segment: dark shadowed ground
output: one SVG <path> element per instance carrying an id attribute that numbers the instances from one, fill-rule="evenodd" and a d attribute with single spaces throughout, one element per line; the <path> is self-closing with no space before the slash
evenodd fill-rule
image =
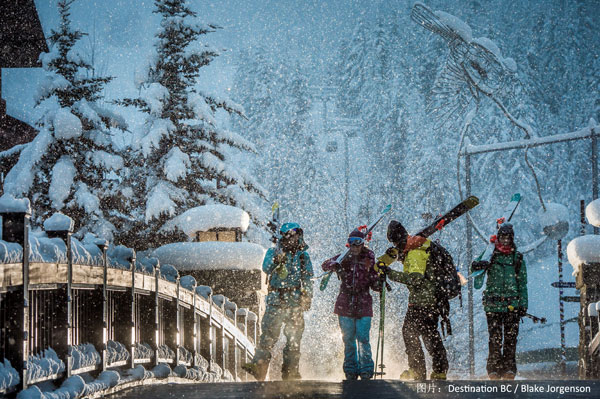
<path id="1" fill-rule="evenodd" d="M 264 399 L 281 398 L 288 399 L 357 398 L 380 399 L 403 398 L 536 398 L 600 398 L 600 381 L 572 381 L 568 380 L 540 381 L 517 381 L 511 382 L 493 381 L 453 381 L 432 383 L 428 382 L 419 383 L 415 382 L 408 383 L 395 380 L 377 380 L 373 381 L 356 381 L 338 382 L 316 381 L 297 381 L 293 382 L 281 381 L 268 382 L 177 384 L 154 385 L 137 387 L 110 396 L 109 399 L 131 399 L 135 398 L 152 399 L 164 399 L 179 398 L 192 399 L 259 398 Z"/>

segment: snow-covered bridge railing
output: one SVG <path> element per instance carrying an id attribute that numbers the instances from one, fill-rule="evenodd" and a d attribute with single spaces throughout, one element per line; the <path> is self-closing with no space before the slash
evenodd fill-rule
<path id="1" fill-rule="evenodd" d="M 239 309 L 223 295 L 213 295 L 211 287 L 198 285 L 192 276 L 180 276 L 174 267 L 160 264 L 155 258 L 136 259 L 135 251 L 121 246 L 109 248 L 106 241 L 87 237 L 81 242 L 71 237 L 69 230 L 51 217 L 42 234 L 29 232 L 29 209 L 3 210 L 0 252 L 0 394 L 25 388 L 30 385 L 49 380 L 58 381 L 86 373 L 86 379 L 97 377 L 96 381 L 84 386 L 88 394 L 138 379 L 173 376 L 204 381 L 235 381 L 247 378 L 240 365 L 253 355 L 257 331 L 257 315 L 246 309 Z"/>
<path id="2" fill-rule="evenodd" d="M 576 280 L 576 287 L 580 292 L 580 302 L 581 306 L 579 317 L 580 336 L 579 343 L 579 362 L 578 366 L 580 379 L 600 379 L 600 318 L 598 317 L 600 309 L 600 235 L 593 235 L 583 235 L 574 239 L 568 244 L 567 253 L 569 261 L 573 267 Z M 600 198 L 589 203 L 585 210 L 585 215 L 589 223 L 595 227 L 600 227 Z"/>

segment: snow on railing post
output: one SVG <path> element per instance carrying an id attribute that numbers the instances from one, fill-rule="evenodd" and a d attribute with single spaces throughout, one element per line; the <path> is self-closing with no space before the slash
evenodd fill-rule
<path id="1" fill-rule="evenodd" d="M 135 368 L 135 358 L 136 336 L 136 305 L 135 282 L 135 276 L 136 253 L 134 249 L 132 249 L 132 254 L 130 259 L 131 273 L 131 324 L 130 351 L 130 366 L 132 369 Z"/>
<path id="2" fill-rule="evenodd" d="M 45 220 L 43 226 L 46 233 L 49 238 L 57 238 L 63 240 L 66 246 L 67 264 L 67 283 L 65 288 L 66 304 L 66 313 L 61 316 L 66 318 L 65 323 L 64 337 L 58 332 L 58 342 L 54 343 L 54 348 L 59 358 L 65 360 L 66 376 L 68 378 L 72 375 L 73 361 L 71 353 L 73 345 L 79 344 L 79 342 L 75 342 L 74 335 L 75 330 L 73 324 L 74 317 L 73 316 L 74 309 L 73 302 L 73 265 L 72 234 L 74 226 L 73 220 L 69 217 L 57 211 L 49 218 Z"/>
<path id="3" fill-rule="evenodd" d="M 248 361 L 248 349 L 247 345 L 248 341 L 247 333 L 247 329 L 248 309 L 244 308 L 239 308 L 236 313 L 236 326 L 241 322 L 243 329 L 242 331 L 245 337 L 243 352 L 244 353 L 240 354 L 244 357 L 239 365 L 240 370 L 242 365 Z M 243 373 L 245 382 L 247 379 L 247 373 Z"/>
<path id="4" fill-rule="evenodd" d="M 29 199 L 15 199 L 11 197 L 3 196 L 0 200 L 0 216 L 2 216 L 2 240 L 22 244 L 22 289 L 13 293 L 16 298 L 11 303 L 17 304 L 8 310 L 7 319 L 14 321 L 4 328 L 8 343 L 5 356 L 19 373 L 20 382 L 16 389 L 27 389 L 27 362 L 29 354 L 29 257 L 30 253 L 29 236 L 31 211 Z"/>
<path id="5" fill-rule="evenodd" d="M 155 329 L 154 338 L 152 344 L 153 349 L 155 353 L 154 360 L 154 366 L 158 365 L 159 354 L 158 350 L 160 345 L 159 338 L 160 303 L 159 292 L 159 284 L 160 266 L 160 262 L 157 262 L 154 268 L 155 284 L 155 290 L 154 313 L 154 331 Z"/>
<path id="6" fill-rule="evenodd" d="M 196 359 L 198 358 L 199 352 L 198 338 L 200 334 L 199 335 L 198 329 L 200 324 L 198 320 L 199 315 L 196 310 L 197 302 L 197 298 L 198 294 L 196 293 L 196 289 L 197 283 L 192 285 L 193 300 L 193 304 L 192 308 L 193 314 L 193 331 L 192 335 L 193 343 L 192 347 L 193 351 L 193 359 L 192 366 L 199 366 Z"/>
<path id="7" fill-rule="evenodd" d="M 181 338 L 183 331 L 181 331 L 181 322 L 182 320 L 181 315 L 182 309 L 181 311 L 180 296 L 180 279 L 179 274 L 176 278 L 176 319 L 175 317 L 176 323 L 176 339 L 175 362 L 175 366 L 180 366 L 180 361 L 179 359 L 181 351 Z"/>
<path id="8" fill-rule="evenodd" d="M 102 297 L 102 365 L 101 370 L 106 371 L 107 361 L 108 328 L 108 296 L 107 285 L 108 263 L 107 251 L 108 249 L 108 242 L 102 240 L 97 242 L 96 245 L 102 250 L 103 274 Z"/>

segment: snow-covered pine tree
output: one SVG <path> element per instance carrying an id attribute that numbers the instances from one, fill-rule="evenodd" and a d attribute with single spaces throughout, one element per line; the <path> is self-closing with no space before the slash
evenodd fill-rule
<path id="1" fill-rule="evenodd" d="M 237 150 L 249 152 L 256 152 L 253 144 L 236 133 L 222 129 L 216 119 L 217 110 L 232 114 L 243 115 L 242 108 L 228 99 L 203 91 L 196 86 L 201 68 L 208 65 L 219 55 L 219 51 L 201 42 L 201 37 L 220 28 L 216 25 L 199 23 L 196 13 L 190 9 L 185 0 L 156 0 L 154 12 L 161 15 L 161 24 L 156 34 L 155 57 L 149 66 L 146 80 L 141 83 L 139 98 L 120 100 L 121 104 L 138 107 L 145 115 L 144 129 L 134 135 L 132 155 L 132 173 L 126 181 L 126 191 L 130 193 L 131 218 L 121 217 L 127 227 L 118 237 L 128 245 L 140 249 L 155 247 L 171 242 L 187 240 L 183 232 L 161 229 L 167 220 L 197 206 L 212 203 L 221 203 L 236 206 L 248 211 L 255 225 L 263 225 L 263 190 L 253 177 L 236 166 L 231 155 Z"/>
<path id="2" fill-rule="evenodd" d="M 36 103 L 36 110 L 40 115 L 37 125 L 41 131 L 21 154 L 18 162 L 6 177 L 5 192 L 16 197 L 24 196 L 30 198 L 34 212 L 33 221 L 39 225 L 54 212 L 61 211 L 74 219 L 76 236 L 83 236 L 87 231 L 112 240 L 116 227 L 108 221 L 110 211 L 121 208 L 122 200 L 118 187 L 118 177 L 124 166 L 124 159 L 114 151 L 111 139 L 115 127 L 126 128 L 122 118 L 97 104 L 102 98 L 103 86 L 113 78 L 107 77 L 94 77 L 86 72 L 92 67 L 79 54 L 75 47 L 84 34 L 71 28 L 70 9 L 75 0 L 59 0 L 58 5 L 60 16 L 60 26 L 49 35 L 51 51 L 41 56 L 43 67 L 46 72 L 46 78 L 39 88 Z"/>

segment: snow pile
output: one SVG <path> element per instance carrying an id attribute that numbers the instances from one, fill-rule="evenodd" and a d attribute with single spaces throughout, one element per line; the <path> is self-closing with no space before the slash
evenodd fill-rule
<path id="1" fill-rule="evenodd" d="M 136 271 L 138 271 L 143 272 L 147 274 L 153 275 L 154 273 L 155 268 L 159 266 L 160 264 L 158 260 L 158 259 L 151 257 L 145 257 L 137 259 L 136 260 L 136 265 L 135 263 Z"/>
<path id="2" fill-rule="evenodd" d="M 579 271 L 582 264 L 600 263 L 600 235 L 587 235 L 578 237 L 569 242 L 567 249 L 567 253 L 568 259 L 574 269 L 573 275 L 576 275 Z"/>
<path id="3" fill-rule="evenodd" d="M 57 111 L 54 117 L 53 125 L 54 129 L 54 136 L 58 139 L 68 140 L 73 138 L 80 137 L 82 133 L 82 125 L 80 119 L 76 116 L 71 113 L 69 109 L 65 108 L 61 108 L 61 109 Z"/>
<path id="4" fill-rule="evenodd" d="M 197 366 L 198 367 L 205 370 L 208 370 L 209 366 L 209 363 L 204 357 L 197 353 L 194 357 L 195 363 Z"/>
<path id="5" fill-rule="evenodd" d="M 101 357 L 92 344 L 87 343 L 69 347 L 69 355 L 72 356 L 72 366 L 73 370 L 75 370 L 86 367 L 101 364 Z"/>
<path id="6" fill-rule="evenodd" d="M 18 399 L 75 399 L 84 395 L 86 388 L 85 382 L 81 376 L 76 375 L 71 377 L 64 381 L 60 388 L 52 392 L 43 392 L 36 386 L 32 386 L 26 390 L 20 392 L 17 396 Z"/>
<path id="7" fill-rule="evenodd" d="M 596 227 L 600 227 L 600 199 L 596 199 L 589 204 L 587 206 L 585 212 L 588 223 Z"/>
<path id="8" fill-rule="evenodd" d="M 10 387 L 15 386 L 20 382 L 19 373 L 12 367 L 11 362 L 4 358 L 4 362 L 0 362 L 0 390 L 5 390 Z"/>
<path id="9" fill-rule="evenodd" d="M 262 262 L 266 251 L 261 245 L 247 242 L 188 242 L 184 243 L 178 243 L 168 244 L 155 250 L 152 255 L 158 258 L 161 263 L 169 263 L 177 266 L 178 270 L 184 271 L 193 270 L 220 270 L 224 269 L 237 270 L 262 270 Z"/>
<path id="10" fill-rule="evenodd" d="M 130 354 L 126 347 L 122 344 L 116 341 L 108 340 L 107 347 L 107 363 L 110 364 L 115 363 L 120 361 L 129 360 Z"/>
<path id="11" fill-rule="evenodd" d="M 216 362 L 212 361 L 210 363 L 210 371 L 213 375 L 214 373 L 215 380 L 219 380 L 222 376 L 223 375 L 223 371 L 222 369 Z"/>
<path id="12" fill-rule="evenodd" d="M 196 287 L 196 293 L 206 299 L 208 299 L 212 294 L 212 288 L 208 286 L 202 285 Z"/>
<path id="13" fill-rule="evenodd" d="M 192 365 L 193 363 L 194 358 L 192 353 L 184 347 L 182 345 L 179 349 L 179 361 Z"/>
<path id="14" fill-rule="evenodd" d="M 211 376 L 205 368 L 197 367 L 187 368 L 183 365 L 179 365 L 173 369 L 173 373 L 182 378 L 198 381 L 205 382 L 213 382 L 209 380 Z"/>
<path id="15" fill-rule="evenodd" d="M 109 261 L 109 266 L 116 268 L 130 270 L 131 266 L 130 262 L 134 255 L 133 249 L 126 247 L 122 245 L 117 245 L 119 246 L 114 246 L 108 249 L 107 254 Z"/>
<path id="16" fill-rule="evenodd" d="M 176 268 L 173 266 L 169 264 L 163 264 L 160 268 L 160 276 L 166 280 L 171 282 L 176 283 L 178 278 L 179 278 L 179 274 Z"/>
<path id="17" fill-rule="evenodd" d="M 27 362 L 27 381 L 35 380 L 50 376 L 65 371 L 65 365 L 63 361 L 59 359 L 56 353 L 52 348 L 48 348 L 38 355 L 30 355 Z"/>
<path id="18" fill-rule="evenodd" d="M 192 276 L 187 275 L 180 278 L 180 286 L 192 292 L 197 285 L 196 279 Z"/>
<path id="19" fill-rule="evenodd" d="M 545 204 L 546 210 L 541 209 L 538 214 L 539 223 L 542 228 L 544 234 L 550 238 L 556 240 L 562 239 L 568 232 L 569 228 L 569 222 L 568 224 L 569 217 L 567 208 L 561 204 L 551 203 Z"/>
<path id="20" fill-rule="evenodd" d="M 152 359 L 154 356 L 154 351 L 149 344 L 145 343 L 141 343 L 136 345 L 134 350 L 136 359 Z"/>
<path id="21" fill-rule="evenodd" d="M 108 370 L 101 373 L 96 380 L 90 382 L 85 385 L 84 395 L 86 396 L 114 387 L 118 385 L 120 381 L 120 376 L 118 372 L 112 370 Z"/>
<path id="22" fill-rule="evenodd" d="M 221 294 L 217 294 L 212 296 L 213 303 L 217 305 L 217 307 L 221 308 L 222 309 L 224 308 L 225 304 L 228 300 L 228 298 Z"/>
<path id="23" fill-rule="evenodd" d="M 161 230 L 167 231 L 171 231 L 178 228 L 193 239 L 197 231 L 207 231 L 218 228 L 240 228 L 242 232 L 246 232 L 250 221 L 249 214 L 243 210 L 239 208 L 227 205 L 219 204 L 215 205 L 206 205 L 192 208 L 167 222 Z"/>
<path id="24" fill-rule="evenodd" d="M 17 199 L 11 195 L 7 193 L 0 197 L 0 213 L 22 213 L 31 214 L 31 209 L 30 202 L 28 198 L 21 198 Z"/>
<path id="25" fill-rule="evenodd" d="M 223 372 L 223 376 L 222 377 L 223 381 L 228 382 L 233 382 L 234 380 L 233 376 L 229 370 L 225 369 Z"/>
<path id="26" fill-rule="evenodd" d="M 161 363 L 154 367 L 151 372 L 153 377 L 156 378 L 166 378 L 170 376 L 171 374 L 171 370 L 169 366 L 167 364 Z"/>
<path id="27" fill-rule="evenodd" d="M 29 258 L 31 262 L 57 263 L 67 263 L 67 250 L 65 242 L 59 238 L 48 238 L 44 232 L 31 232 L 29 236 L 30 254 Z"/>
<path id="28" fill-rule="evenodd" d="M 161 359 L 175 359 L 175 352 L 165 344 L 163 344 L 158 347 L 158 357 Z"/>
<path id="29" fill-rule="evenodd" d="M 56 163 L 52 169 L 52 179 L 48 191 L 48 196 L 52 203 L 52 208 L 59 210 L 64 207 L 64 203 L 71 193 L 71 189 L 76 173 L 76 169 L 71 157 L 67 155 L 63 155 Z"/>
<path id="30" fill-rule="evenodd" d="M 20 244 L 0 240 L 0 263 L 17 263 L 22 262 L 22 248 Z"/>
<path id="31" fill-rule="evenodd" d="M 74 221 L 70 217 L 63 214 L 59 212 L 56 212 L 49 218 L 44 221 L 43 225 L 45 231 L 67 231 L 72 232 L 74 227 Z"/>

